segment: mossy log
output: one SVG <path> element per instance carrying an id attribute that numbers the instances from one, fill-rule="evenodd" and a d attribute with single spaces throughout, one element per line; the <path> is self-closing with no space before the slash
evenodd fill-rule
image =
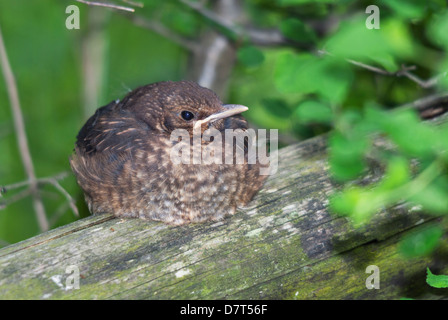
<path id="1" fill-rule="evenodd" d="M 367 225 L 356 229 L 347 218 L 337 216 L 328 211 L 328 197 L 339 186 L 330 179 L 328 171 L 326 136 L 320 136 L 280 150 L 278 171 L 268 179 L 264 187 L 248 208 L 222 221 L 182 226 L 171 226 L 157 222 L 115 219 L 110 215 L 91 216 L 0 250 L 0 299 L 15 299 L 352 299 L 447 298 L 446 289 L 432 289 L 425 283 L 426 267 L 430 267 L 433 273 L 448 273 L 448 239 L 446 235 L 435 253 L 429 257 L 408 260 L 401 256 L 397 247 L 402 236 L 426 225 L 438 222 L 438 218 L 421 212 L 418 208 L 402 205 L 380 211 Z M 380 289 L 367 289 L 366 280 L 371 274 L 365 271 L 370 264 L 379 267 Z M 381 170 L 373 170 L 363 179 L 367 182 L 379 178 Z M 79 270 L 79 289 L 73 281 L 73 266 Z"/>

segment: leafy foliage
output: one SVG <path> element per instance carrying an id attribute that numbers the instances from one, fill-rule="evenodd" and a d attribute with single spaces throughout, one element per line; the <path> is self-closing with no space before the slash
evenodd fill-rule
<path id="1" fill-rule="evenodd" d="M 262 51 L 257 48 L 253 46 L 248 45 L 240 48 L 237 54 L 239 62 L 245 66 L 250 68 L 251 67 L 256 67 L 260 66 L 263 62 L 264 60 L 264 56 Z"/>
<path id="2" fill-rule="evenodd" d="M 280 23 L 280 29 L 287 38 L 303 43 L 314 43 L 319 50 L 317 54 L 295 50 L 279 52 L 275 63 L 274 82 L 276 88 L 284 97 L 296 93 L 300 94 L 289 103 L 296 108 L 292 117 L 300 127 L 307 127 L 312 130 L 323 126 L 329 128 L 330 168 L 333 178 L 342 184 L 341 191 L 330 197 L 330 207 L 336 213 L 349 217 L 357 225 L 368 222 L 375 213 L 402 202 L 430 213 L 448 215 L 448 164 L 447 157 L 448 125 L 439 126 L 421 122 L 415 111 L 409 108 L 390 109 L 394 106 L 410 102 L 428 93 L 407 78 L 391 79 L 392 74 L 400 72 L 404 65 L 414 65 L 424 77 L 439 77 L 437 87 L 431 90 L 446 90 L 448 65 L 446 51 L 448 45 L 446 4 L 440 1 L 421 2 L 396 0 L 380 2 L 381 26 L 378 30 L 365 28 L 366 15 L 362 7 L 356 7 L 353 3 L 337 6 L 342 11 L 359 11 L 346 20 L 341 21 L 336 30 L 323 35 L 309 30 L 306 19 L 298 14 L 300 8 L 310 8 L 308 1 L 279 1 L 280 6 L 286 6 L 294 12 L 293 17 L 285 19 Z M 435 249 L 442 234 L 441 227 L 433 226 L 403 239 L 400 249 L 404 256 L 412 257 L 430 254 Z M 364 186 L 356 184 L 356 179 L 369 172 L 367 162 L 372 162 L 385 169 L 385 176 L 375 185 Z M 383 136 L 393 148 L 374 145 L 374 138 Z M 295 133 L 311 132 L 295 127 Z M 319 11 L 319 4 L 314 4 L 315 12 Z"/>
<path id="3" fill-rule="evenodd" d="M 430 213 L 439 214 L 448 214 L 447 140 L 448 125 L 438 126 L 421 122 L 415 111 L 409 108 L 400 108 L 390 111 L 390 106 L 412 101 L 420 89 L 416 83 L 411 84 L 408 78 L 401 78 L 401 83 L 392 84 L 389 77 L 400 72 L 402 65 L 414 64 L 418 68 L 429 70 L 428 76 L 442 75 L 438 84 L 439 91 L 446 88 L 445 78 L 447 61 L 445 51 L 448 41 L 446 34 L 446 13 L 437 11 L 446 6 L 438 0 L 427 3 L 410 1 L 386 1 L 381 7 L 381 26 L 378 30 L 365 28 L 366 15 L 362 11 L 341 22 L 336 30 L 316 39 L 315 33 L 309 31 L 306 24 L 296 17 L 281 22 L 281 29 L 285 36 L 296 41 L 317 43 L 319 54 L 291 50 L 279 54 L 275 67 L 274 80 L 277 90 L 285 94 L 300 93 L 294 116 L 299 124 L 313 126 L 317 123 L 331 126 L 333 130 L 329 134 L 330 158 L 330 168 L 333 178 L 344 185 L 340 191 L 331 197 L 330 204 L 333 211 L 351 218 L 357 224 L 365 223 L 377 212 L 393 205 L 404 202 Z M 403 240 L 401 248 L 404 255 L 409 256 L 428 254 L 435 248 L 442 233 L 440 228 L 433 227 Z M 360 177 L 368 171 L 367 160 L 385 168 L 385 176 L 374 186 L 363 186 L 348 182 Z M 374 145 L 374 139 L 382 135 L 393 148 Z M 280 5 L 301 6 L 303 1 L 280 1 Z M 425 55 L 437 57 L 431 64 L 425 59 Z M 375 79 L 376 83 L 366 81 L 367 77 Z M 368 83 L 362 86 L 357 83 Z"/>
<path id="4" fill-rule="evenodd" d="M 433 275 L 429 268 L 427 268 L 427 275 L 426 282 L 431 286 L 435 288 L 448 288 L 448 276 L 446 275 Z"/>
<path id="5" fill-rule="evenodd" d="M 298 19 L 293 18 L 289 18 L 284 21 L 282 21 L 280 25 L 280 29 L 284 36 L 289 39 L 303 43 L 313 43 L 317 41 L 317 37 L 313 30 L 308 26 Z"/>
<path id="6" fill-rule="evenodd" d="M 400 250 L 406 257 L 411 258 L 426 256 L 434 250 L 437 245 L 439 239 L 442 235 L 442 229 L 438 226 L 433 226 L 425 228 L 419 232 L 418 232 L 405 236 L 402 241 Z"/>

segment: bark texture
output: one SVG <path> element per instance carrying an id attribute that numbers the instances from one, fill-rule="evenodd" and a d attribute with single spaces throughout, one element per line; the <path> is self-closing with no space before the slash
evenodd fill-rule
<path id="1" fill-rule="evenodd" d="M 121 220 L 108 215 L 92 216 L 7 247 L 0 250 L 0 299 L 244 299 L 398 299 L 403 297 L 416 298 L 447 298 L 446 289 L 432 289 L 425 283 L 426 267 L 430 267 L 434 274 L 447 273 L 448 240 L 446 235 L 434 255 L 425 258 L 406 260 L 396 251 L 399 241 L 403 235 L 432 223 L 438 223 L 438 218 L 405 205 L 390 208 L 376 215 L 370 223 L 357 229 L 345 218 L 330 214 L 328 207 L 328 197 L 338 186 L 329 179 L 325 135 L 279 150 L 279 170 L 268 179 L 264 187 L 248 208 L 225 220 L 218 222 L 175 227 L 156 222 L 147 222 L 135 219 Z M 380 289 L 366 289 L 366 278 L 372 274 L 365 272 L 368 265 L 377 265 L 380 272 Z M 79 289 L 69 289 L 74 274 L 70 266 L 79 268 Z M 381 170 L 373 168 L 363 182 L 373 181 L 379 177 Z"/>

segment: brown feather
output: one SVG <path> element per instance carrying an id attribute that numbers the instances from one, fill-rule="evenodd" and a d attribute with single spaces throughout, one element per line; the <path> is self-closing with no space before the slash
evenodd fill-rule
<path id="1" fill-rule="evenodd" d="M 81 129 L 77 137 L 74 154 L 69 162 L 85 195 L 86 201 L 92 213 L 112 213 L 118 217 L 134 217 L 149 220 L 158 220 L 173 224 L 218 220 L 235 213 L 237 207 L 246 205 L 261 187 L 266 177 L 259 174 L 260 164 L 174 164 L 169 157 L 173 144 L 170 140 L 170 134 L 175 129 L 186 129 L 192 135 L 193 122 L 185 121 L 180 115 L 184 109 L 194 114 L 195 120 L 204 119 L 222 109 L 222 102 L 211 90 L 201 87 L 193 82 L 182 81 L 180 82 L 161 82 L 141 87 L 131 92 L 121 101 L 115 101 L 97 110 Z M 216 121 L 210 125 L 224 133 L 224 129 L 247 129 L 247 121 L 239 114 Z"/>

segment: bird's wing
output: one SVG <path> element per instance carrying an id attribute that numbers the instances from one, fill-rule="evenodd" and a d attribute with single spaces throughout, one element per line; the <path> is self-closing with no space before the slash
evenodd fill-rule
<path id="1" fill-rule="evenodd" d="M 149 129 L 131 113 L 129 111 L 120 109 L 116 102 L 111 103 L 98 109 L 94 115 L 87 121 L 78 134 L 76 145 L 78 150 L 85 154 L 92 154 L 109 151 L 112 153 L 123 151 L 129 151 L 133 148 L 137 147 L 143 143 L 144 136 Z"/>

